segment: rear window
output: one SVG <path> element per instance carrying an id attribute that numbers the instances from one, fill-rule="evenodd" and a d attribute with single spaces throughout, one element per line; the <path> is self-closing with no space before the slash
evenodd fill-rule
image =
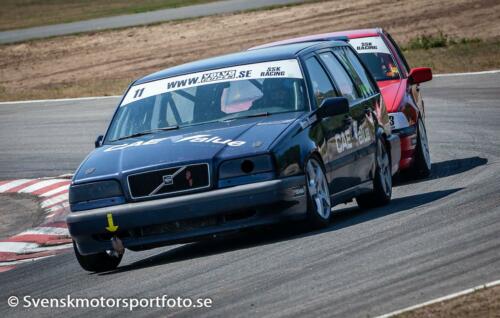
<path id="1" fill-rule="evenodd" d="M 377 36 L 375 37 L 369 37 L 353 39 L 349 40 L 349 44 L 356 50 L 360 58 L 370 71 L 375 79 L 375 80 L 379 81 L 399 79 L 400 75 L 397 65 L 391 53 L 382 38 Z"/>

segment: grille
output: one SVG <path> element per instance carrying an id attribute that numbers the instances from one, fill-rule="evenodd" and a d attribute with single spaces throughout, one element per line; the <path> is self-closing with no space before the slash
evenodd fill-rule
<path id="1" fill-rule="evenodd" d="M 182 192 L 186 192 L 209 187 L 210 183 L 209 168 L 207 163 L 174 167 L 158 170 L 141 173 L 128 176 L 128 183 L 131 195 L 133 199 L 140 198 L 171 194 Z"/>

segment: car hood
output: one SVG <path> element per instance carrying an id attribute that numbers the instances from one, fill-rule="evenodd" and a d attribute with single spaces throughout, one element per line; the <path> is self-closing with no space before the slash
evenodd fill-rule
<path id="1" fill-rule="evenodd" d="M 402 89 L 404 80 L 387 80 L 385 81 L 378 81 L 377 83 L 381 91 L 388 112 L 396 112 L 402 98 L 404 94 L 404 90 Z"/>
<path id="2" fill-rule="evenodd" d="M 230 122 L 218 122 L 183 128 L 176 130 L 160 132 L 153 134 L 124 140 L 104 145 L 94 150 L 83 162 L 75 174 L 73 182 L 78 183 L 93 181 L 99 179 L 116 178 L 133 173 L 189 163 L 204 162 L 215 164 L 227 158 L 246 156 L 268 151 L 274 140 L 293 122 L 304 113 L 299 111 L 290 113 L 276 114 L 266 117 L 251 118 L 234 120 Z"/>

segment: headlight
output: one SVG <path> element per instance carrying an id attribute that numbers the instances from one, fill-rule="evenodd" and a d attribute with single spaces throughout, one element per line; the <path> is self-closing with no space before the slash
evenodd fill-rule
<path id="1" fill-rule="evenodd" d="M 268 180 L 274 178 L 274 168 L 272 159 L 270 155 L 259 155 L 257 156 L 234 159 L 223 162 L 219 167 L 219 187 L 233 186 L 242 184 Z"/>
<path id="2" fill-rule="evenodd" d="M 118 181 L 110 180 L 108 181 L 102 181 L 77 185 L 72 185 L 69 190 L 69 201 L 72 211 L 77 211 L 114 205 L 124 203 L 125 201 L 121 187 Z"/>

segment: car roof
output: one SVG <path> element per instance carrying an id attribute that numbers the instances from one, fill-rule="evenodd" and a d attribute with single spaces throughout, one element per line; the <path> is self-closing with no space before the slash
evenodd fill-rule
<path id="1" fill-rule="evenodd" d="M 298 58 L 298 55 L 324 47 L 339 46 L 343 46 L 348 45 L 344 42 L 334 41 L 325 42 L 325 41 L 311 41 L 304 43 L 297 43 L 266 48 L 257 50 L 246 51 L 225 55 L 210 58 L 196 61 L 180 65 L 150 74 L 137 80 L 134 84 L 139 84 L 171 77 L 210 70 L 240 65 L 250 64 L 263 62 Z"/>
<path id="2" fill-rule="evenodd" d="M 311 35 L 300 37 L 294 38 L 268 43 L 258 46 L 250 48 L 249 50 L 259 49 L 278 46 L 295 43 L 299 43 L 317 41 L 336 40 L 342 40 L 343 37 L 350 39 L 374 36 L 379 36 L 383 32 L 381 28 L 372 28 L 370 29 L 363 29 L 340 31 Z"/>

